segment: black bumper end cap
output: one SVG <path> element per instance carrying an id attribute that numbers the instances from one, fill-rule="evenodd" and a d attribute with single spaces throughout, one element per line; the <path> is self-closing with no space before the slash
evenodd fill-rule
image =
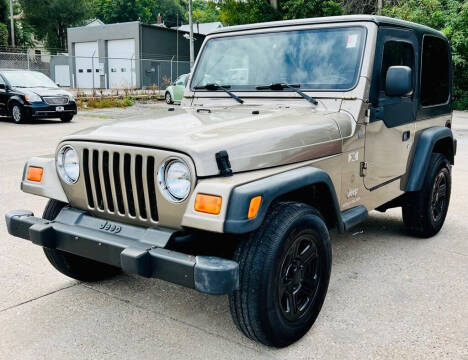
<path id="1" fill-rule="evenodd" d="M 5 214 L 5 219 L 7 227 L 9 231 L 14 223 L 14 219 L 16 218 L 34 216 L 33 212 L 32 212 L 28 210 L 11 210 Z"/>
<path id="2" fill-rule="evenodd" d="M 237 262 L 217 257 L 207 256 L 197 256 L 194 271 L 194 275 L 195 289 L 201 292 L 213 295 L 221 295 L 228 294 L 239 288 L 239 265 Z"/>

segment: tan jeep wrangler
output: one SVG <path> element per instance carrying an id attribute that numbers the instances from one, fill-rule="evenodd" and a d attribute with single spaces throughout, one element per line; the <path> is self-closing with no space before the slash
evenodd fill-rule
<path id="1" fill-rule="evenodd" d="M 457 145 L 451 130 L 452 96 L 452 63 L 449 45 L 444 35 L 428 27 L 383 17 L 367 16 L 344 16 L 257 24 L 224 28 L 207 37 L 190 78 L 181 107 L 171 109 L 162 117 L 141 121 L 122 121 L 64 137 L 53 156 L 33 158 L 26 163 L 21 190 L 51 199 L 41 219 L 26 211 L 12 211 L 5 215 L 9 233 L 41 246 L 52 265 L 64 274 L 81 281 L 95 281 L 123 271 L 161 279 L 211 294 L 228 294 L 233 321 L 246 336 L 269 346 L 283 347 L 301 338 L 312 326 L 325 299 L 331 271 L 330 227 L 343 232 L 365 220 L 369 211 L 402 207 L 403 221 L 410 233 L 420 237 L 434 236 L 442 227 L 447 213 L 451 188 L 451 170 Z"/>

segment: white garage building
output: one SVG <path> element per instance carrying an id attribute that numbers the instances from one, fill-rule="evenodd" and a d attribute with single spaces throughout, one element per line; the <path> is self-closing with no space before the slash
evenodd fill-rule
<path id="1" fill-rule="evenodd" d="M 69 69 L 71 86 L 77 88 L 135 88 L 150 87 L 159 84 L 163 78 L 174 79 L 177 75 L 189 72 L 189 43 L 185 32 L 154 25 L 146 25 L 139 22 L 130 22 L 104 25 L 99 24 L 91 26 L 68 28 L 68 45 L 70 57 Z M 195 52 L 197 53 L 204 39 L 204 35 L 198 34 L 195 41 Z M 62 67 L 55 71 L 55 76 L 67 82 L 63 73 L 67 70 Z"/>

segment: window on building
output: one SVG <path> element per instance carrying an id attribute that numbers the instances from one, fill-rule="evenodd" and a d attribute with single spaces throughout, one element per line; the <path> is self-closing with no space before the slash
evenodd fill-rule
<path id="1" fill-rule="evenodd" d="M 410 43 L 399 41 L 389 41 L 385 43 L 384 48 L 382 64 L 382 68 L 380 80 L 380 91 L 385 91 L 386 77 L 388 68 L 392 66 L 407 66 L 414 70 L 414 53 L 412 45 Z"/>
<path id="2" fill-rule="evenodd" d="M 421 106 L 428 106 L 446 103 L 449 97 L 450 82 L 449 79 L 449 68 L 448 47 L 446 41 L 440 38 L 433 36 L 424 36 L 423 42 L 422 57 L 421 86 Z"/>

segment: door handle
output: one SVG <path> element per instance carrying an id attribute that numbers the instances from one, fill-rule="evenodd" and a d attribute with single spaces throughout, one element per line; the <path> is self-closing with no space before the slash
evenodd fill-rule
<path id="1" fill-rule="evenodd" d="M 402 136 L 402 141 L 404 142 L 409 140 L 411 135 L 410 132 L 411 131 L 405 131 Z"/>

